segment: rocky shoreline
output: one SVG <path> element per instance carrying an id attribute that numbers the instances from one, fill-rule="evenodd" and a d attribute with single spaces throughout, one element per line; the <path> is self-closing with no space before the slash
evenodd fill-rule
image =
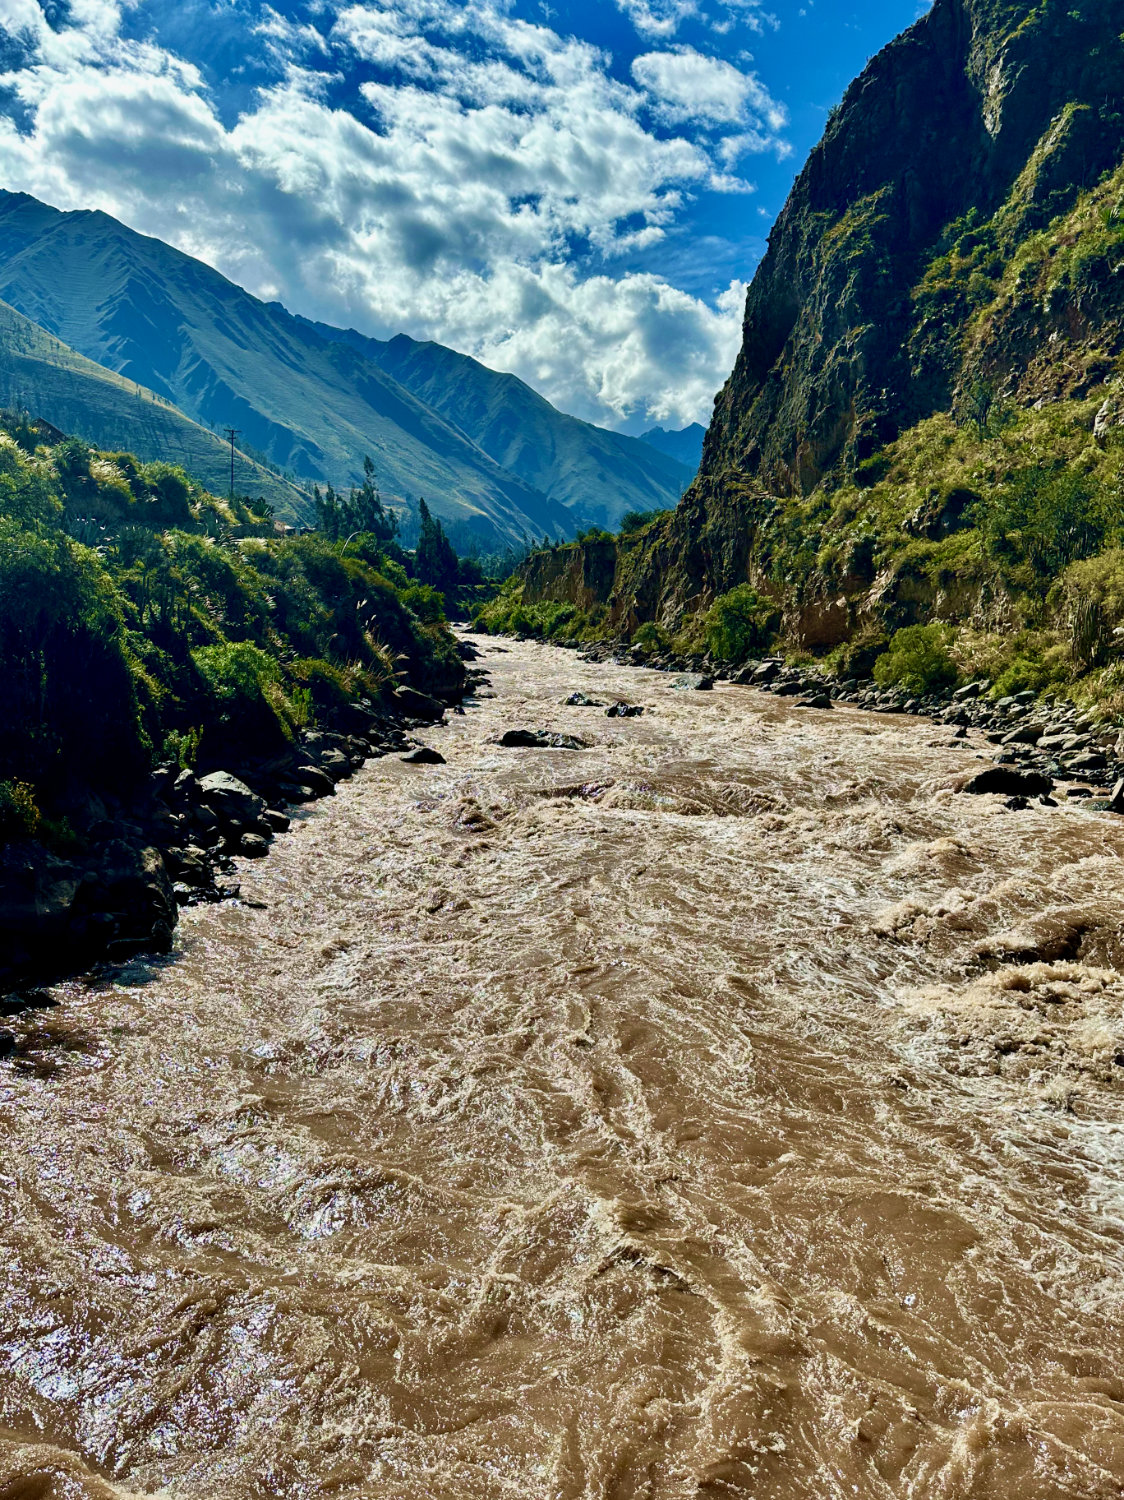
<path id="1" fill-rule="evenodd" d="M 679 676 L 685 689 L 706 690 L 718 681 L 728 681 L 798 701 L 795 706 L 827 712 L 837 703 L 879 713 L 916 715 L 950 727 L 958 738 L 966 738 L 971 730 L 983 734 L 993 749 L 994 768 L 968 780 L 965 791 L 1006 795 L 1015 811 L 1035 797 L 1048 805 L 1055 802 L 1052 793 L 1060 788 L 1065 800 L 1082 802 L 1096 810 L 1124 813 L 1124 727 L 1104 722 L 1054 698 L 1024 691 L 995 701 L 984 696 L 990 684 L 980 681 L 938 693 L 915 695 L 856 679 L 840 680 L 812 668 L 788 666 L 780 657 L 765 657 L 730 669 L 706 656 L 648 655 L 636 648 L 608 643 L 577 649 L 584 660 L 642 667 Z"/>
<path id="2" fill-rule="evenodd" d="M 158 765 L 127 803 L 90 796 L 70 844 L 62 848 L 25 840 L 0 848 L 0 996 L 0 1016 L 13 1016 L 51 1002 L 41 987 L 104 961 L 119 961 L 141 953 L 161 954 L 170 951 L 180 910 L 190 905 L 240 899 L 235 859 L 266 857 L 275 837 L 290 827 L 292 810 L 329 796 L 367 761 L 400 752 L 407 761 L 419 746 L 411 731 L 442 722 L 484 675 L 469 667 L 462 691 L 446 701 L 401 685 L 385 707 L 365 701 L 348 705 L 337 717 L 335 730 L 307 730 L 285 755 L 196 772 L 169 763 Z M 10 1034 L 0 1030 L 0 1056 L 16 1044 Z M 465 642 L 461 657 L 471 662 L 476 652 Z"/>

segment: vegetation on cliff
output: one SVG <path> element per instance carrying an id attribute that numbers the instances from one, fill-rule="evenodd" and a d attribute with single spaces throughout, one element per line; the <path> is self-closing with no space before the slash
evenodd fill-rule
<path id="1" fill-rule="evenodd" d="M 357 700 L 387 701 L 402 677 L 429 694 L 456 691 L 464 670 L 444 621 L 441 595 L 410 577 L 372 486 L 345 501 L 370 525 L 347 538 L 281 535 L 270 519 L 208 494 L 172 465 L 139 463 L 130 453 L 101 453 L 74 439 L 48 445 L 25 419 L 9 418 L 0 425 L 0 647 L 5 699 L 0 725 L 0 842 L 39 832 L 66 837 L 65 821 L 94 796 L 127 796 L 154 762 L 171 761 L 203 770 L 281 754 L 305 727 L 331 724 Z"/>
<path id="2" fill-rule="evenodd" d="M 748 295 L 743 352 L 716 405 L 699 478 L 675 513 L 599 549 L 595 568 L 572 547 L 534 555 L 482 617 L 482 624 L 583 640 L 603 636 L 724 659 L 761 652 L 763 630 L 735 644 L 714 631 L 714 613 L 734 591 L 749 588 L 772 612 L 768 644 L 795 658 L 819 657 L 841 677 L 918 671 L 895 633 L 935 624 L 926 676 L 990 680 L 997 693 L 1048 688 L 1124 710 L 1124 316 L 1119 287 L 1124 258 L 1124 2 L 936 0 L 931 13 L 875 58 L 846 96 L 792 192 Z"/>

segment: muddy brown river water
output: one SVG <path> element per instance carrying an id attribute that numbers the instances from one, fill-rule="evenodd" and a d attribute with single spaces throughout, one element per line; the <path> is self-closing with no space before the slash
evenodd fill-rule
<path id="1" fill-rule="evenodd" d="M 480 642 L 494 694 L 425 736 L 449 761 L 434 768 L 375 761 L 241 873 L 246 904 L 188 911 L 171 961 L 142 962 L 57 989 L 60 1007 L 23 1025 L 24 1054 L 0 1065 L 0 1500 L 163 1494 L 217 1500 L 330 1496 L 398 1500 L 682 1500 L 695 1496 L 1029 1500 L 1124 1494 L 1124 820 L 1067 807 L 1018 811 L 947 789 L 982 750 L 923 720 L 804 710 L 736 686 L 685 693 L 654 672 L 595 666 L 538 644 Z M 491 739 L 509 727 L 557 728 L 593 741 L 586 751 L 501 750 Z M 561 706 L 572 690 L 645 704 L 639 720 Z"/>

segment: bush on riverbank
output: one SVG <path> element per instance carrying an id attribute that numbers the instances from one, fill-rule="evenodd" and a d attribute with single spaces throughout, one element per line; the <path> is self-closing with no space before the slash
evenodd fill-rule
<path id="1" fill-rule="evenodd" d="M 50 817 L 92 794 L 123 794 L 162 758 L 207 769 L 230 758 L 265 757 L 287 747 L 301 727 L 328 725 L 353 700 L 388 698 L 401 674 L 426 694 L 456 691 L 464 672 L 435 590 L 415 584 L 370 534 L 335 543 L 321 535 L 283 536 L 244 501 L 225 502 L 207 494 L 171 464 L 141 464 L 129 454 L 101 454 L 74 440 L 26 451 L 0 423 L 0 661 L 5 694 L 0 724 L 0 843 L 34 832 L 32 807 Z"/>
<path id="2" fill-rule="evenodd" d="M 774 638 L 780 625 L 780 613 L 770 601 L 762 599 L 753 588 L 747 584 L 736 587 L 718 598 L 707 613 L 704 623 L 707 649 L 715 660 L 730 663 L 745 661 L 755 650 L 760 650 Z"/>
<path id="3" fill-rule="evenodd" d="M 874 680 L 882 687 L 896 686 L 917 694 L 938 692 L 958 681 L 958 667 L 949 650 L 952 634 L 948 628 L 938 625 L 918 626 L 904 627 L 894 635 L 887 652 L 877 658 L 873 670 Z"/>

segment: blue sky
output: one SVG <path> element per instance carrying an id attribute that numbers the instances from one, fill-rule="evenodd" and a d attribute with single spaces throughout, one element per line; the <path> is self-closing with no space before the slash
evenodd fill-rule
<path id="1" fill-rule="evenodd" d="M 30 192 L 62 208 L 98 207 L 205 260 L 258 295 L 278 298 L 293 310 L 384 337 L 400 331 L 442 342 L 520 375 L 564 409 L 625 431 L 704 420 L 736 353 L 744 291 L 791 183 L 847 84 L 877 50 L 928 8 L 924 0 L 278 0 L 0 0 L 0 186 Z"/>

